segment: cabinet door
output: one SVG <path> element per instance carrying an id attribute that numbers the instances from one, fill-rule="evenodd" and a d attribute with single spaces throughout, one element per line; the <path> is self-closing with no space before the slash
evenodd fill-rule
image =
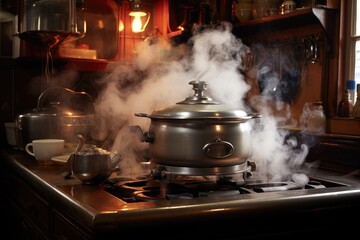
<path id="1" fill-rule="evenodd" d="M 11 204 L 7 206 L 11 206 L 12 213 L 11 218 L 9 221 L 11 224 L 11 230 L 10 235 L 13 239 L 34 240 L 43 240 L 48 239 L 38 228 L 27 216 L 24 212 L 24 211 L 14 204 Z"/>
<path id="2" fill-rule="evenodd" d="M 90 234 L 86 233 L 83 229 L 80 229 L 80 227 L 76 226 L 76 224 L 72 222 L 55 210 L 54 209 L 53 220 L 53 235 L 54 239 L 63 240 L 87 240 L 91 239 Z"/>
<path id="3" fill-rule="evenodd" d="M 38 195 L 28 186 L 20 179 L 14 176 L 9 174 L 9 178 L 11 179 L 12 184 L 8 189 L 10 197 L 12 200 L 14 206 L 18 207 L 21 214 L 25 216 L 43 235 L 47 236 L 49 232 L 49 210 L 50 208 L 48 202 L 46 201 Z"/>

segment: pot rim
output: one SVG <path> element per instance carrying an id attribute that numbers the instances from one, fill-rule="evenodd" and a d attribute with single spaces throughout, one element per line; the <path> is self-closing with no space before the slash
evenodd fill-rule
<path id="1" fill-rule="evenodd" d="M 45 117 L 55 117 L 72 118 L 92 118 L 96 116 L 93 114 L 83 114 L 75 112 L 60 113 L 52 112 L 29 112 L 27 113 L 19 114 L 18 117 L 21 118 L 26 117 L 30 118 Z"/>
<path id="2" fill-rule="evenodd" d="M 152 113 L 149 117 L 153 119 L 216 119 L 220 120 L 221 119 L 228 120 L 232 119 L 233 120 L 247 120 L 253 118 L 244 111 L 239 109 L 233 109 L 226 107 L 218 105 L 206 105 L 202 104 L 200 105 L 178 105 L 158 110 L 152 112 Z"/>

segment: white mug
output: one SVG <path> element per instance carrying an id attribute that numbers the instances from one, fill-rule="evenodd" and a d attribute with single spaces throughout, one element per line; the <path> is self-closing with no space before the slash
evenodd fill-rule
<path id="1" fill-rule="evenodd" d="M 48 165 L 53 163 L 51 160 L 52 157 L 62 155 L 64 151 L 64 146 L 65 144 L 63 139 L 36 139 L 26 145 L 25 148 L 26 152 L 31 155 L 35 157 L 40 164 Z"/>

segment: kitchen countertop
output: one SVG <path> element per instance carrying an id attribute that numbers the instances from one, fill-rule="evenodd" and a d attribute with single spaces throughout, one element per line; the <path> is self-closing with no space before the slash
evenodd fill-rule
<path id="1" fill-rule="evenodd" d="M 147 230 L 149 235 L 157 234 L 165 228 L 170 229 L 180 229 L 184 236 L 203 235 L 211 230 L 219 229 L 209 236 L 224 235 L 228 237 L 236 235 L 240 231 L 237 226 L 241 226 L 247 230 L 245 235 L 251 235 L 255 230 L 261 228 L 260 233 L 269 231 L 269 225 L 273 226 L 271 232 L 293 231 L 299 228 L 298 224 L 302 224 L 301 229 L 318 227 L 319 221 L 328 228 L 337 227 L 347 221 L 334 221 L 333 217 L 337 214 L 336 219 L 345 219 L 351 214 L 360 214 L 360 179 L 358 173 L 348 174 L 318 170 L 316 177 L 326 178 L 346 184 L 347 186 L 336 187 L 321 189 L 306 189 L 256 194 L 247 194 L 222 198 L 210 198 L 166 200 L 153 202 L 145 202 L 127 203 L 105 191 L 102 184 L 94 185 L 85 185 L 75 178 L 65 179 L 61 173 L 63 165 L 41 166 L 33 158 L 21 150 L 5 149 L 0 151 L 1 161 L 16 173 L 38 192 L 43 194 L 51 206 L 61 210 L 63 214 L 70 217 L 96 235 L 96 236 L 110 234 L 135 231 L 139 234 L 145 234 Z M 279 219 L 293 219 L 279 224 L 270 221 L 274 218 Z M 306 218 L 306 224 L 302 223 L 301 217 Z M 116 172 L 109 178 L 118 177 Z"/>

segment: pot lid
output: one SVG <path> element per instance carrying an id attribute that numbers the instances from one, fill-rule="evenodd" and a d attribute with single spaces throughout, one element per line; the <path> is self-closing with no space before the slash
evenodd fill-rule
<path id="1" fill-rule="evenodd" d="M 39 117 L 39 116 L 46 117 L 68 117 L 75 118 L 80 117 L 91 116 L 94 114 L 89 114 L 69 108 L 61 106 L 60 102 L 50 102 L 48 107 L 34 108 L 33 110 L 23 114 L 20 115 L 25 116 L 32 117 L 30 116 Z"/>
<path id="2" fill-rule="evenodd" d="M 92 112 L 87 113 L 65 106 L 62 101 L 52 99 L 52 101 L 45 101 L 44 98 L 49 97 L 58 96 L 55 98 L 61 98 L 66 99 L 64 98 L 70 99 L 75 96 L 80 97 L 84 97 L 84 99 L 76 98 L 77 102 L 83 103 L 88 105 L 92 105 L 91 98 L 87 93 L 83 92 L 77 92 L 67 88 L 58 87 L 54 87 L 48 89 L 41 93 L 38 99 L 37 107 L 21 115 L 29 117 L 60 117 L 75 118 L 79 118 L 93 116 Z M 86 102 L 80 101 L 86 99 Z"/>
<path id="3" fill-rule="evenodd" d="M 179 102 L 172 106 L 154 111 L 152 113 L 149 117 L 151 118 L 166 119 L 208 119 L 245 120 L 253 118 L 249 115 L 243 110 L 239 109 L 235 109 L 229 106 L 227 106 L 215 101 L 211 98 L 205 95 L 207 83 L 203 81 L 192 81 L 188 84 L 193 85 L 193 89 L 195 92 L 193 96 L 187 98 L 183 101 Z"/>

